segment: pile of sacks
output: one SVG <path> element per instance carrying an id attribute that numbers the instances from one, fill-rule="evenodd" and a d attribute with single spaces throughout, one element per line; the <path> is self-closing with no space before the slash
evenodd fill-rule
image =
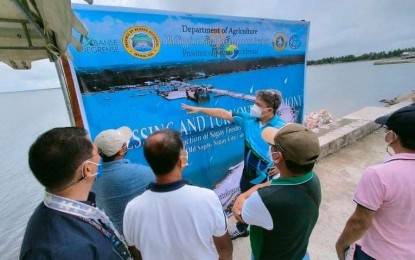
<path id="1" fill-rule="evenodd" d="M 323 109 L 317 112 L 313 112 L 307 115 L 305 118 L 304 122 L 304 126 L 310 129 L 317 128 L 330 123 L 333 122 L 333 117 L 327 110 Z"/>

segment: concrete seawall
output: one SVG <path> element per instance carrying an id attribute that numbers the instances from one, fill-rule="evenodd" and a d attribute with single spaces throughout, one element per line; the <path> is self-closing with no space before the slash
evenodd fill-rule
<path id="1" fill-rule="evenodd" d="M 356 205 L 353 201 L 353 194 L 362 172 L 367 166 L 381 163 L 388 155 L 385 150 L 384 131 L 379 129 L 379 125 L 373 122 L 377 117 L 389 114 L 413 102 L 405 101 L 389 107 L 367 107 L 346 116 L 317 130 L 322 151 L 321 157 L 314 169 L 320 180 L 322 188 L 322 200 L 320 208 L 320 215 L 317 223 L 310 238 L 308 251 L 312 260 L 325 260 L 337 259 L 334 245 L 346 222 L 355 209 Z M 251 256 L 249 238 L 239 238 L 233 241 L 234 249 L 234 260 L 249 260 Z M 232 216 L 229 220 L 229 227 L 234 226 L 235 221 Z"/>
<path id="2" fill-rule="evenodd" d="M 374 65 L 380 65 L 395 64 L 406 63 L 410 63 L 415 62 L 415 58 L 410 58 L 408 59 L 388 59 L 377 61 L 374 62 Z"/>
<path id="3" fill-rule="evenodd" d="M 319 128 L 316 132 L 319 137 L 321 148 L 320 160 L 337 151 L 343 147 L 356 141 L 366 136 L 380 126 L 373 122 L 378 117 L 390 114 L 399 109 L 412 103 L 408 101 L 404 101 L 388 107 L 366 107 L 358 111 L 348 115 L 339 120 Z"/>

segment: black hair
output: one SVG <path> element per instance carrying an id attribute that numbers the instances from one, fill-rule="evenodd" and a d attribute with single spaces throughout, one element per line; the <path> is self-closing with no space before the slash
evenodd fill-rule
<path id="1" fill-rule="evenodd" d="M 282 97 L 281 93 L 277 90 L 270 89 L 272 90 L 261 90 L 257 91 L 256 96 L 257 97 L 266 103 L 267 107 L 269 107 L 273 109 L 275 115 L 282 102 Z"/>
<path id="2" fill-rule="evenodd" d="M 117 153 L 111 156 L 108 156 L 101 152 L 99 152 L 99 154 L 101 157 L 103 162 L 110 162 L 114 161 L 117 154 Z"/>
<path id="3" fill-rule="evenodd" d="M 93 144 L 88 137 L 88 133 L 84 128 L 68 127 L 63 127 L 61 128 L 54 128 L 40 135 L 31 146 L 28 153 L 29 161 L 29 167 L 38 181 L 48 190 L 55 190 L 65 186 L 73 180 L 76 174 L 77 168 L 86 160 L 92 157 Z"/>
<path id="4" fill-rule="evenodd" d="M 414 135 L 408 134 L 400 134 L 402 135 L 397 134 L 399 138 L 400 142 L 402 146 L 403 147 L 410 150 L 415 151 L 415 139 Z"/>
<path id="5" fill-rule="evenodd" d="M 150 166 L 153 171 L 155 175 L 165 175 L 171 172 L 174 168 L 178 161 L 180 157 L 180 153 L 184 148 L 183 142 L 178 131 L 170 129 L 162 129 L 155 132 L 148 137 L 144 144 L 144 155 L 146 160 Z"/>
<path id="6" fill-rule="evenodd" d="M 301 175 L 300 174 L 304 175 L 313 170 L 315 163 L 315 162 L 309 164 L 303 165 L 298 164 L 290 160 L 287 160 L 285 156 L 284 156 L 284 152 L 282 148 L 278 143 L 278 145 L 274 145 L 270 144 L 273 150 L 280 152 L 281 152 L 284 157 L 284 160 L 287 168 L 291 173 L 297 174 Z M 315 156 L 315 158 L 316 160 L 318 156 Z"/>
<path id="7" fill-rule="evenodd" d="M 295 174 L 306 174 L 314 169 L 315 162 L 309 164 L 303 165 L 298 164 L 293 162 L 289 160 L 285 160 L 285 163 L 289 171 Z"/>
<path id="8" fill-rule="evenodd" d="M 110 162 L 114 161 L 120 152 L 126 145 L 126 143 L 125 143 L 118 152 L 111 156 L 108 156 L 103 153 L 99 148 L 98 150 L 99 154 L 101 157 L 103 162 Z M 127 149 L 128 151 L 128 146 Z"/>

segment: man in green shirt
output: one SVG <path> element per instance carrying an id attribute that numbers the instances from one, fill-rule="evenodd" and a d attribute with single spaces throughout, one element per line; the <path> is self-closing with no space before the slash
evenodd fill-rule
<path id="1" fill-rule="evenodd" d="M 253 259 L 308 259 L 307 250 L 310 235 L 318 218 L 321 199 L 321 189 L 318 177 L 312 170 L 320 152 L 318 137 L 310 130 L 299 124 L 288 124 L 279 129 L 271 127 L 265 128 L 262 132 L 262 137 L 270 146 L 271 158 L 280 172 L 279 178 L 275 178 L 269 183 L 265 183 L 255 186 L 238 197 L 233 208 L 234 215 L 238 220 L 251 225 L 251 236 L 250 236 Z"/>

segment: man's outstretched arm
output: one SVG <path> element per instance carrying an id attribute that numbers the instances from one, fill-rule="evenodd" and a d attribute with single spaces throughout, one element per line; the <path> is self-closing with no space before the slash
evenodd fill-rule
<path id="1" fill-rule="evenodd" d="M 202 107 L 192 106 L 182 103 L 181 105 L 182 109 L 187 111 L 188 114 L 201 113 L 203 113 L 209 116 L 224 119 L 233 122 L 232 114 L 230 111 L 220 108 L 214 108 Z"/>

